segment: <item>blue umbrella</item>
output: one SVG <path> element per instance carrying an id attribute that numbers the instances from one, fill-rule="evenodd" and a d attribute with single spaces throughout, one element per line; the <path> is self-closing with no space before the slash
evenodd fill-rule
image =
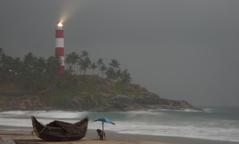
<path id="1" fill-rule="evenodd" d="M 99 118 L 93 121 L 96 121 L 94 122 L 98 121 L 102 122 L 102 131 L 104 131 L 104 123 L 107 123 L 115 125 L 115 124 L 111 119 L 104 117 L 103 118 Z"/>

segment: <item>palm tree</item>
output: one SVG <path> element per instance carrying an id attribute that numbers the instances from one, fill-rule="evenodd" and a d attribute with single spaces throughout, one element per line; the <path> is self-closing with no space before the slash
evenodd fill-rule
<path id="1" fill-rule="evenodd" d="M 120 65 L 118 61 L 114 59 L 113 58 L 109 64 L 110 66 L 106 72 L 107 78 L 111 79 L 112 80 L 117 81 L 119 79 L 121 70 L 120 69 Z"/>
<path id="2" fill-rule="evenodd" d="M 4 48 L 0 48 L 0 57 L 4 54 L 3 49 Z"/>
<path id="3" fill-rule="evenodd" d="M 90 66 L 92 70 L 92 72 L 93 74 L 96 68 L 97 68 L 97 64 L 96 66 L 95 62 L 91 63 L 91 66 Z"/>
<path id="4" fill-rule="evenodd" d="M 87 70 L 88 69 L 90 69 L 91 63 L 91 61 L 89 57 L 87 56 L 84 60 L 84 64 L 86 69 L 85 73 Z"/>
<path id="5" fill-rule="evenodd" d="M 114 78 L 114 71 L 112 67 L 109 67 L 106 72 L 106 75 L 108 79 L 113 80 Z"/>
<path id="6" fill-rule="evenodd" d="M 2 78 L 0 79 L 14 79 L 18 71 L 18 67 L 17 65 L 20 59 L 18 58 L 14 58 L 10 56 L 6 56 L 4 54 L 1 60 L 0 67 L 0 72 L 1 72 L 0 74 Z"/>
<path id="7" fill-rule="evenodd" d="M 99 58 L 97 61 L 97 63 L 98 71 L 102 73 L 102 75 L 105 70 L 104 67 L 102 70 L 103 65 L 105 68 L 105 65 L 102 59 L 103 58 Z M 104 70 L 103 71 L 103 69 L 104 69 Z"/>
<path id="8" fill-rule="evenodd" d="M 78 59 L 81 57 L 75 52 L 73 52 L 69 54 L 66 56 L 66 62 L 65 60 L 66 64 L 69 64 L 69 70 L 73 72 L 76 71 L 76 65 L 78 61 Z"/>
<path id="9" fill-rule="evenodd" d="M 102 64 L 100 68 L 100 69 L 102 76 L 103 78 L 106 72 L 107 68 L 105 65 L 105 64 Z"/>
<path id="10" fill-rule="evenodd" d="M 97 65 L 100 66 L 104 63 L 103 62 L 102 58 L 99 58 L 97 62 Z"/>
<path id="11" fill-rule="evenodd" d="M 80 65 L 81 72 L 82 70 L 84 75 L 85 75 L 87 71 L 87 70 L 91 68 L 91 60 L 90 60 L 88 52 L 84 50 L 84 51 L 81 52 L 81 56 L 80 56 L 81 58 L 78 62 L 79 67 Z"/>
<path id="12" fill-rule="evenodd" d="M 82 69 L 84 76 L 86 74 L 87 70 L 88 68 L 89 70 L 91 63 L 91 59 L 90 61 L 89 57 L 85 57 L 84 59 L 80 59 L 79 63 L 78 63 L 80 66 L 81 71 Z"/>
<path id="13" fill-rule="evenodd" d="M 57 58 L 53 56 L 49 57 L 46 61 L 46 72 L 48 77 L 49 75 L 49 78 L 54 78 L 55 77 L 59 67 L 59 63 L 58 58 Z"/>
<path id="14" fill-rule="evenodd" d="M 128 73 L 128 70 L 123 70 L 125 71 L 121 72 L 120 77 L 120 82 L 124 84 L 130 84 L 130 83 L 132 79 L 131 78 L 130 73 Z"/>
<path id="15" fill-rule="evenodd" d="M 2 71 L 3 63 L 2 61 L 4 53 L 2 48 L 0 48 L 0 73 Z"/>
<path id="16" fill-rule="evenodd" d="M 81 74 L 84 68 L 83 63 L 84 65 L 84 62 L 82 58 L 80 57 L 77 62 L 77 64 L 79 68 L 79 74 Z"/>
<path id="17" fill-rule="evenodd" d="M 112 59 L 109 65 L 113 67 L 115 69 L 119 69 L 120 64 L 119 63 L 116 59 Z"/>
<path id="18" fill-rule="evenodd" d="M 35 65 L 34 63 L 36 71 L 38 71 L 39 74 L 44 74 L 46 71 L 45 67 L 46 69 L 46 62 L 44 58 L 41 57 L 39 58 L 38 59 L 35 63 Z"/>
<path id="19" fill-rule="evenodd" d="M 83 50 L 81 53 L 81 56 L 84 57 L 88 57 L 89 55 L 87 51 Z"/>
<path id="20" fill-rule="evenodd" d="M 40 77 L 37 75 L 39 74 L 36 68 L 36 64 L 38 60 L 39 59 L 32 54 L 33 53 L 29 53 L 25 55 L 23 59 L 23 64 L 24 68 L 23 66 L 22 80 L 24 84 L 24 87 L 29 90 L 35 90 L 35 85 L 36 77 Z"/>

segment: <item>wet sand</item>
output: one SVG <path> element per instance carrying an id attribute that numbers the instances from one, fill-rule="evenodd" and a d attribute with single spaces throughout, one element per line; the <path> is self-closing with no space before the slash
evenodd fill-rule
<path id="1" fill-rule="evenodd" d="M 14 132 L 16 133 L 10 132 L 6 132 L 0 134 L 1 139 L 6 142 L 7 142 L 6 144 L 13 144 L 8 142 L 14 140 L 13 141 L 17 144 L 169 144 L 167 143 L 157 141 L 135 140 L 130 140 L 125 137 L 120 140 L 119 136 L 117 139 L 116 137 L 108 138 L 105 140 L 104 141 L 98 140 L 96 136 L 94 135 L 89 135 L 82 139 L 77 141 L 56 142 L 46 142 L 41 140 L 35 136 L 30 133 L 22 132 Z M 2 143 L 0 139 L 0 144 L 4 144 L 5 144 L 4 142 Z"/>
<path id="2" fill-rule="evenodd" d="M 119 134 L 113 132 L 107 131 L 107 139 L 103 141 L 101 141 L 97 139 L 97 135 L 95 131 L 91 130 L 88 131 L 86 137 L 81 140 L 77 141 L 57 142 L 45 142 L 41 140 L 34 135 L 32 135 L 31 130 L 27 129 L 28 130 L 16 130 L 18 131 L 12 130 L 7 131 L 5 130 L 0 130 L 0 138 L 6 141 L 10 140 L 14 140 L 16 144 L 239 144 L 238 142 L 234 142 L 218 141 L 205 140 L 189 138 L 168 137 L 160 136 L 153 136 L 139 135 Z M 1 140 L 0 143 L 1 144 Z"/>

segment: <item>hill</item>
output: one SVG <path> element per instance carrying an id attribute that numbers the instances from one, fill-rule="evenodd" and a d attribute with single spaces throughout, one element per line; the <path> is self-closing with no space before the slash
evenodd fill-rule
<path id="1" fill-rule="evenodd" d="M 121 111 L 132 110 L 153 109 L 157 108 L 178 109 L 185 109 L 189 108 L 194 109 L 192 105 L 185 101 L 179 101 L 160 98 L 157 94 L 150 92 L 146 89 L 136 84 L 123 85 L 119 83 L 108 80 L 95 75 L 87 75 L 83 76 L 71 76 L 61 77 L 65 82 L 60 85 L 62 86 L 53 86 L 44 91 L 31 92 L 23 90 L 13 83 L 9 82 L 2 83 L 0 86 L 0 110 L 15 110 L 50 109 L 61 109 L 76 110 L 107 111 Z M 65 79 L 68 78 L 67 82 Z"/>
<path id="2" fill-rule="evenodd" d="M 1 48 L 0 51 L 0 110 L 11 109 L 19 110 L 20 109 L 28 110 L 37 109 L 68 109 L 81 110 L 104 111 L 119 111 L 144 109 L 161 108 L 177 109 L 190 108 L 194 108 L 192 105 L 185 101 L 180 101 L 164 99 L 142 87 L 131 82 L 131 76 L 127 69 L 122 69 L 119 62 L 113 58 L 107 66 L 104 62 L 100 57 L 96 62 L 90 59 L 88 52 L 84 51 L 79 55 L 75 52 L 67 54 L 65 62 L 66 62 L 66 67 L 64 76 L 57 73 L 59 66 L 59 62 L 58 58 L 52 56 L 46 59 L 41 57 L 37 57 L 30 53 L 26 54 L 23 58 L 16 58 L 6 55 Z"/>

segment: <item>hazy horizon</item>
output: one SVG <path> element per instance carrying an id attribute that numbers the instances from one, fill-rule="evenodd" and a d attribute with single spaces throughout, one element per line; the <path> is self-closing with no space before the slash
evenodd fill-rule
<path id="1" fill-rule="evenodd" d="M 30 51 L 37 56 L 49 56 L 54 55 L 55 44 L 54 31 L 57 22 L 63 17 L 66 19 L 64 28 L 65 30 L 65 50 L 67 54 L 73 51 L 78 52 L 84 50 L 88 51 L 93 59 L 103 58 L 108 61 L 113 58 L 118 60 L 123 67 L 128 69 L 131 74 L 134 83 L 137 83 L 160 95 L 162 98 L 177 99 L 185 99 L 195 105 L 228 106 L 238 106 L 239 96 L 239 59 L 238 55 L 239 51 L 239 1 L 229 0 L 202 0 L 198 1 L 194 0 L 161 0 L 157 1 L 151 0 L 55 0 L 43 0 L 39 1 L 35 0 L 0 0 L 0 15 L 1 19 L 0 28 L 0 48 L 4 49 L 5 53 L 14 56 L 22 56 Z"/>

